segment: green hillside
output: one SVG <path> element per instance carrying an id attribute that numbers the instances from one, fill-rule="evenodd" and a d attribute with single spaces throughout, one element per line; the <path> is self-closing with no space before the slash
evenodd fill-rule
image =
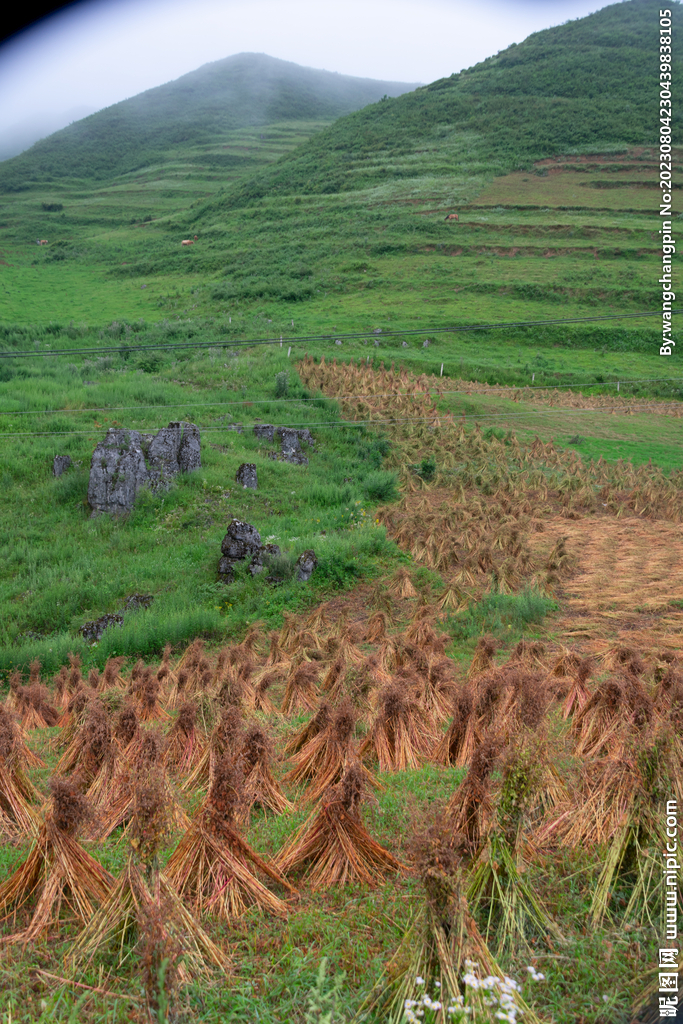
<path id="1" fill-rule="evenodd" d="M 378 103 L 340 120 L 279 163 L 231 189 L 222 202 L 233 207 L 272 194 L 345 192 L 392 180 L 447 173 L 455 164 L 464 174 L 502 173 L 552 154 L 612 144 L 651 145 L 657 140 L 658 124 L 654 110 L 653 60 L 658 32 L 658 5 L 649 0 L 634 0 L 609 6 L 587 17 L 536 33 L 471 68 L 397 98 Z M 683 123 L 679 112 L 675 114 L 677 125 Z"/>
<path id="2" fill-rule="evenodd" d="M 158 162 L 160 153 L 180 147 L 215 144 L 217 137 L 241 128 L 268 125 L 283 121 L 332 120 L 386 96 L 396 96 L 415 87 L 409 84 L 357 78 L 304 67 L 262 54 L 243 53 L 208 64 L 186 75 L 114 105 L 81 120 L 39 142 L 24 153 L 0 164 L 0 190 L 24 189 L 28 182 L 68 178 L 105 179 Z M 241 161 L 231 153 L 212 156 L 211 163 L 216 167 L 232 168 Z"/>

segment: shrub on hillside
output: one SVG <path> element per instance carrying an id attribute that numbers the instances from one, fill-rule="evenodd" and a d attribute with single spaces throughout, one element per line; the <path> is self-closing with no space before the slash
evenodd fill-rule
<path id="1" fill-rule="evenodd" d="M 376 471 L 368 474 L 363 483 L 364 491 L 369 501 L 386 502 L 398 499 L 398 479 L 395 473 L 388 471 Z"/>

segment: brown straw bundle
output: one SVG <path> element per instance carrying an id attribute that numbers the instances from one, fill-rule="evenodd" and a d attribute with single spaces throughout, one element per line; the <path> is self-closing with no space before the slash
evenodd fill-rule
<path id="1" fill-rule="evenodd" d="M 240 710 L 234 706 L 224 708 L 195 767 L 181 787 L 184 792 L 197 788 L 208 788 L 213 781 L 216 764 L 226 755 L 235 758 L 243 742 L 244 720 Z"/>
<path id="2" fill-rule="evenodd" d="M 229 960 L 209 937 L 158 866 L 158 849 L 168 833 L 169 823 L 163 774 L 158 766 L 153 766 L 137 776 L 133 798 L 131 849 L 126 865 L 106 899 L 92 916 L 71 949 L 75 965 L 82 968 L 91 963 L 97 952 L 116 944 L 119 966 L 130 954 L 124 945 L 124 939 L 138 933 L 133 952 L 145 946 L 145 929 L 154 921 L 157 940 L 166 948 L 178 948 L 183 958 L 178 970 L 178 980 L 185 984 L 195 975 L 206 975 L 211 965 L 227 972 L 230 966 Z"/>
<path id="3" fill-rule="evenodd" d="M 327 726 L 315 736 L 290 759 L 295 763 L 293 769 L 285 776 L 283 781 L 297 784 L 310 779 L 310 783 L 302 798 L 308 801 L 317 801 L 328 788 L 339 781 L 349 765 L 357 760 L 358 754 L 354 733 L 356 722 L 356 714 L 349 700 L 343 702 L 331 712 Z M 379 782 L 366 767 L 361 766 L 365 784 L 379 786 Z"/>
<path id="4" fill-rule="evenodd" d="M 581 710 L 590 698 L 590 691 L 586 684 L 592 673 L 593 667 L 591 659 L 580 659 L 571 672 L 567 673 L 570 681 L 566 696 L 564 700 L 562 713 L 565 720 Z"/>
<path id="5" fill-rule="evenodd" d="M 387 871 L 401 870 L 403 865 L 371 837 L 361 820 L 360 810 L 363 788 L 363 771 L 357 763 L 348 767 L 340 783 L 327 791 L 318 807 L 314 809 L 298 831 L 280 852 L 276 860 L 277 867 L 286 874 L 306 866 L 306 878 L 313 889 L 327 888 L 334 885 L 342 885 L 349 881 L 374 885 L 382 881 Z"/>
<path id="6" fill-rule="evenodd" d="M 316 706 L 318 699 L 318 689 L 317 684 L 319 676 L 319 669 L 317 663 L 305 661 L 292 669 L 287 678 L 281 708 L 283 714 L 289 715 L 305 711 L 312 711 Z"/>
<path id="7" fill-rule="evenodd" d="M 126 749 L 125 754 L 117 759 L 114 772 L 107 778 L 107 784 L 99 789 L 91 788 L 89 794 L 93 800 L 96 794 L 99 800 L 96 806 L 97 816 L 90 824 L 86 832 L 86 839 L 106 839 L 118 826 L 128 825 L 134 813 L 136 781 L 154 769 L 158 769 L 161 777 L 169 814 L 178 828 L 187 827 L 188 819 L 163 768 L 166 745 L 165 739 L 159 731 L 140 729 L 139 734 Z"/>
<path id="8" fill-rule="evenodd" d="M 473 658 L 467 673 L 468 679 L 479 675 L 483 672 L 490 670 L 494 667 L 494 658 L 497 646 L 495 641 L 492 637 L 484 636 L 477 641 Z"/>
<path id="9" fill-rule="evenodd" d="M 415 844 L 415 864 L 424 888 L 424 898 L 398 949 L 388 964 L 382 977 L 362 1005 L 360 1011 L 365 1017 L 372 1009 L 385 1024 L 401 1024 L 418 1016 L 409 1017 L 407 1011 L 423 1005 L 423 997 L 433 990 L 440 1007 L 433 1019 L 441 1024 L 455 1015 L 455 1019 L 491 1020 L 496 1000 L 492 998 L 496 990 L 505 992 L 508 998 L 506 1010 L 512 1005 L 528 1024 L 539 1024 L 539 1020 L 526 1004 L 516 986 L 512 986 L 495 960 L 479 930 L 468 903 L 463 862 L 437 829 L 431 829 Z M 478 979 L 492 979 L 486 987 L 467 980 L 478 970 Z M 502 1017 L 503 999 L 497 1015 Z"/>
<path id="10" fill-rule="evenodd" d="M 446 808 L 446 817 L 454 842 L 457 846 L 473 855 L 487 835 L 492 815 L 492 806 L 490 790 L 490 776 L 495 766 L 501 750 L 500 741 L 496 738 L 487 738 L 478 744 L 473 753 L 467 775 L 454 792 Z"/>
<path id="11" fill-rule="evenodd" d="M 394 683 L 384 688 L 379 694 L 376 714 L 359 752 L 361 757 L 372 754 L 377 758 L 380 771 L 397 771 L 416 768 L 430 755 L 437 737 L 432 719 L 420 704 L 409 688 Z"/>
<path id="12" fill-rule="evenodd" d="M 113 740 L 113 732 L 109 713 L 101 700 L 94 698 L 85 705 L 83 722 L 76 732 L 71 742 L 60 759 L 55 769 L 56 773 L 62 775 L 78 770 L 79 774 L 86 785 L 90 785 L 105 763 L 111 752 Z"/>
<path id="13" fill-rule="evenodd" d="M 15 923 L 17 913 L 31 898 L 36 901 L 27 927 L 2 941 L 28 943 L 36 941 L 52 929 L 58 928 L 62 907 L 67 908 L 81 923 L 86 924 L 93 916 L 96 904 L 105 900 L 112 888 L 113 878 L 74 838 L 88 813 L 87 802 L 71 781 L 56 778 L 51 785 L 52 799 L 44 821 L 25 860 L 0 886 L 0 913 L 7 917 L 8 911 L 13 910 Z"/>
<path id="14" fill-rule="evenodd" d="M 199 913 L 208 912 L 228 921 L 241 915 L 252 905 L 281 917 L 287 914 L 287 906 L 258 879 L 253 870 L 258 870 L 277 883 L 282 884 L 291 892 L 295 891 L 276 869 L 267 863 L 250 847 L 237 830 L 237 823 L 242 813 L 245 797 L 243 789 L 244 782 L 241 767 L 226 755 L 217 764 L 210 790 L 202 806 L 193 819 L 166 867 L 166 877 L 184 899 L 192 903 Z"/>
<path id="15" fill-rule="evenodd" d="M 0 704 L 0 837 L 14 839 L 21 835 L 34 834 L 38 831 L 38 818 L 31 805 L 41 802 L 40 796 L 30 780 L 26 772 L 27 763 L 21 731 L 11 712 L 4 704 Z"/>
<path id="16" fill-rule="evenodd" d="M 469 764 L 475 749 L 481 738 L 476 723 L 474 695 L 471 686 L 466 685 L 457 692 L 453 701 L 453 712 L 451 721 L 446 732 L 438 742 L 434 751 L 433 759 L 437 764 L 454 765 L 458 767 L 463 767 Z"/>
<path id="17" fill-rule="evenodd" d="M 652 701 L 643 683 L 635 676 L 627 674 L 617 678 L 610 677 L 600 683 L 580 710 L 574 715 L 571 726 L 571 733 L 574 738 L 576 755 L 582 757 L 593 757 L 611 753 L 616 754 L 622 749 L 623 740 L 629 732 L 642 731 L 652 719 L 654 712 Z"/>
<path id="18" fill-rule="evenodd" d="M 322 700 L 315 713 L 304 726 L 291 736 L 285 745 L 284 750 L 285 755 L 292 755 L 301 749 L 316 735 L 328 727 L 332 713 L 332 704 L 326 700 Z"/>
<path id="19" fill-rule="evenodd" d="M 35 683 L 27 686 L 19 686 L 15 692 L 15 705 L 17 709 L 22 727 L 28 731 L 54 726 L 59 722 L 59 715 L 51 700 L 50 692 L 45 686 L 39 683 Z"/>
<path id="20" fill-rule="evenodd" d="M 184 701 L 181 705 L 176 719 L 167 736 L 167 745 L 165 755 L 165 763 L 168 769 L 175 775 L 183 777 L 197 766 L 204 752 L 206 745 L 206 739 L 197 725 L 197 707 L 195 701 Z"/>
<path id="21" fill-rule="evenodd" d="M 271 764 L 273 753 L 273 742 L 262 727 L 255 723 L 246 731 L 242 748 L 238 756 L 244 768 L 244 819 L 248 820 L 253 806 L 259 806 L 265 811 L 269 810 L 277 814 L 295 810 L 294 806 L 283 793 L 271 770 Z"/>

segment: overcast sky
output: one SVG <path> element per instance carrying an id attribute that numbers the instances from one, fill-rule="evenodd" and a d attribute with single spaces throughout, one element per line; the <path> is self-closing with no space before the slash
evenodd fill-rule
<path id="1" fill-rule="evenodd" d="M 20 126 L 31 129 L 35 139 L 89 113 L 178 77 L 206 63 L 241 52 L 261 52 L 310 67 L 385 80 L 427 83 L 473 64 L 540 29 L 585 15 L 607 5 L 599 0 L 439 0 L 82 0 L 46 17 L 0 44 L 0 152 L 2 158 Z"/>

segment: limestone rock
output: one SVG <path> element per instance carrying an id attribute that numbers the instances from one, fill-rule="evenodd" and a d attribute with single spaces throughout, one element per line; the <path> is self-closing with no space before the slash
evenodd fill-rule
<path id="1" fill-rule="evenodd" d="M 264 556 L 279 556 L 281 551 L 278 545 L 269 543 L 262 546 L 260 535 L 257 529 L 250 524 L 233 519 L 222 542 L 222 555 L 218 564 L 218 575 L 221 582 L 230 583 L 234 578 L 234 564 L 239 561 L 250 559 L 248 570 L 253 577 L 259 574 L 264 570 Z"/>
<path id="2" fill-rule="evenodd" d="M 97 619 L 83 624 L 78 631 L 88 643 L 95 643 L 99 641 L 107 628 L 114 625 L 122 627 L 124 619 L 123 614 L 105 614 Z"/>
<path id="3" fill-rule="evenodd" d="M 139 490 L 151 481 L 142 446 L 143 440 L 138 431 L 110 427 L 104 439 L 96 446 L 92 457 L 88 490 L 88 501 L 94 513 L 105 512 L 120 514 L 131 510 Z"/>
<path id="4" fill-rule="evenodd" d="M 201 452 L 200 433 L 199 429 L 196 425 L 191 423 L 182 422 L 177 424 L 171 424 L 181 429 L 181 434 L 179 447 L 178 462 L 181 472 L 191 472 L 201 467 Z"/>
<path id="5" fill-rule="evenodd" d="M 134 611 L 142 609 L 146 609 L 150 607 L 154 600 L 154 596 L 150 594 L 146 594 L 134 593 L 125 599 L 124 604 L 124 611 Z"/>
<path id="6" fill-rule="evenodd" d="M 72 466 L 72 460 L 67 454 L 62 456 L 55 456 L 53 463 L 53 473 L 54 477 L 60 477 L 66 470 Z"/>
<path id="7" fill-rule="evenodd" d="M 279 443 L 280 452 L 271 452 L 267 454 L 273 459 L 303 465 L 308 465 L 308 458 L 302 453 L 300 442 L 303 441 L 313 448 L 315 440 L 308 429 L 297 429 L 286 427 L 275 427 L 271 424 L 255 424 L 254 433 L 259 439 L 271 442 L 275 440 Z"/>
<path id="8" fill-rule="evenodd" d="M 242 560 L 257 553 L 262 547 L 260 534 L 254 526 L 245 522 L 233 519 L 229 525 L 221 546 L 222 554 L 232 561 Z"/>
<path id="9" fill-rule="evenodd" d="M 234 572 L 233 563 L 230 558 L 224 556 L 219 560 L 218 567 L 218 575 L 221 582 L 228 583 L 232 582 L 234 578 Z"/>
<path id="10" fill-rule="evenodd" d="M 297 560 L 297 579 L 306 582 L 310 579 L 318 563 L 317 557 L 312 549 L 308 549 L 301 554 Z"/>
<path id="11" fill-rule="evenodd" d="M 236 481 L 241 484 L 244 488 L 253 489 L 257 489 L 258 480 L 256 464 L 248 463 L 242 463 L 238 469 L 236 475 Z"/>
<path id="12" fill-rule="evenodd" d="M 281 554 L 281 550 L 279 546 L 275 544 L 269 543 L 260 548 L 252 557 L 249 568 L 249 570 L 252 576 L 258 575 L 264 569 L 264 556 L 276 557 Z"/>
<path id="13" fill-rule="evenodd" d="M 88 500 L 94 514 L 104 512 L 119 514 L 130 511 L 133 507 L 136 495 L 144 485 L 155 489 L 168 486 L 172 478 L 180 472 L 190 471 L 201 466 L 199 429 L 195 424 L 174 422 L 159 431 L 157 435 L 143 434 L 137 431 L 120 428 L 110 428 L 105 437 L 96 447 L 92 457 L 88 490 Z"/>
<path id="14" fill-rule="evenodd" d="M 197 425 L 183 422 L 173 422 L 161 430 L 151 440 L 146 452 L 151 474 L 155 482 L 161 483 L 181 472 L 188 472 L 201 467 L 200 434 Z"/>
<path id="15" fill-rule="evenodd" d="M 308 465 L 308 460 L 301 451 L 299 436 L 299 431 L 291 428 L 281 427 L 275 432 L 280 443 L 282 460 L 295 464 Z"/>

